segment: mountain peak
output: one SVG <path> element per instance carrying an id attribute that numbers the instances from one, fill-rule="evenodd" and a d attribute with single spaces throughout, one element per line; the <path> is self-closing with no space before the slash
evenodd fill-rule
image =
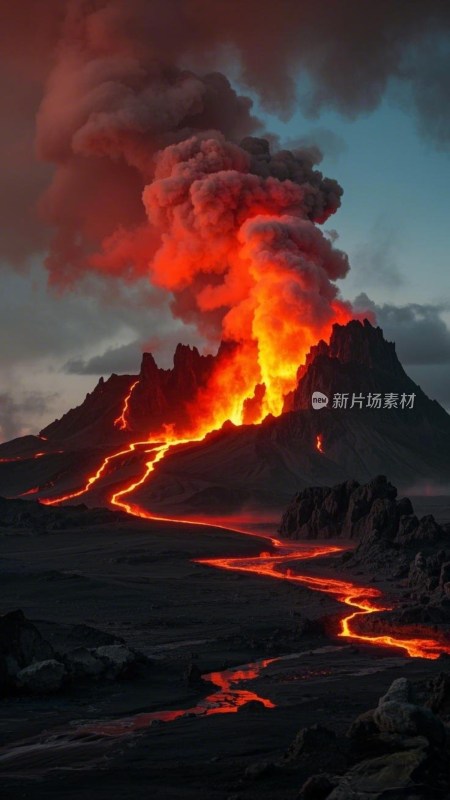
<path id="1" fill-rule="evenodd" d="M 394 343 L 386 341 L 381 328 L 373 326 L 366 318 L 363 322 L 354 319 L 345 325 L 334 324 L 329 344 L 322 340 L 310 350 L 305 363 L 298 371 L 298 383 L 296 389 L 287 396 L 284 407 L 285 411 L 297 410 L 311 407 L 311 396 L 314 391 L 321 391 L 330 398 L 337 393 L 413 393 L 423 395 L 420 389 L 406 374 L 397 356 Z"/>

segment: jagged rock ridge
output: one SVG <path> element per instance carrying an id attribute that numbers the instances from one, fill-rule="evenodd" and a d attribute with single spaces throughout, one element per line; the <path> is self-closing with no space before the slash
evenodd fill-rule
<path id="1" fill-rule="evenodd" d="M 285 412 L 279 418 L 269 418 L 259 425 L 229 426 L 198 443 L 183 447 L 162 460 L 152 477 L 134 496 L 137 502 L 156 511 L 227 512 L 249 504 L 281 509 L 299 489 L 312 485 L 327 486 L 345 482 L 351 477 L 362 483 L 385 471 L 402 490 L 416 486 L 450 483 L 450 416 L 406 375 L 396 355 L 394 345 L 385 341 L 381 329 L 354 321 L 345 326 L 335 325 L 329 345 L 321 342 L 311 350 L 305 366 L 300 369 L 297 388 L 286 400 Z M 12 496 L 38 485 L 47 491 L 48 486 L 78 486 L 99 457 L 92 448 L 103 447 L 102 454 L 113 452 L 117 444 L 144 438 L 163 423 L 183 423 L 189 406 L 220 357 L 226 357 L 227 349 L 222 346 L 217 357 L 200 355 L 196 349 L 179 346 L 172 371 L 158 368 L 150 354 L 144 355 L 140 376 L 113 376 L 98 385 L 84 403 L 44 430 L 49 442 L 39 443 L 42 450 L 64 449 L 64 455 L 45 458 L 32 463 L 0 464 L 0 492 Z M 332 408 L 332 403 L 318 411 L 311 408 L 311 392 L 319 390 L 331 398 L 335 392 L 415 394 L 414 408 Z M 84 499 L 88 503 L 106 503 L 112 482 L 141 473 L 142 463 L 137 455 L 122 465 L 119 477 L 112 468 Z M 123 407 L 124 397 L 138 377 L 139 382 L 131 394 L 127 419 L 130 430 L 120 431 L 113 423 Z M 0 446 L 0 456 L 23 452 L 21 440 Z M 321 436 L 322 452 L 317 451 L 317 435 Z M 81 475 L 76 475 L 78 461 Z"/>

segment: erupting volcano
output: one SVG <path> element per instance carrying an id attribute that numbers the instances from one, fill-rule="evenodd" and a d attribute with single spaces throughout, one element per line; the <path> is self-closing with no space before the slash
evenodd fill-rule
<path id="1" fill-rule="evenodd" d="M 450 657 L 450 416 L 407 373 L 396 353 L 395 338 L 404 365 L 428 368 L 448 361 L 449 343 L 445 304 L 413 297 L 425 284 L 409 220 L 430 202 L 416 141 L 395 117 L 391 182 L 385 186 L 385 150 L 374 152 L 372 117 L 387 92 L 414 107 L 420 131 L 442 146 L 448 133 L 443 88 L 448 74 L 443 34 L 450 15 L 441 3 L 368 4 L 203 0 L 25 0 L 3 16 L 0 35 L 6 53 L 1 98 L 6 107 L 0 143 L 11 178 L 0 212 L 9 221 L 0 248 L 16 272 L 7 313 L 12 343 L 0 424 L 8 440 L 0 444 L 0 520 L 2 603 L 0 618 L 0 729 L 9 732 L 0 749 L 0 768 L 14 797 L 74 796 L 237 799 L 288 800 L 314 797 L 448 797 L 450 682 L 443 659 Z M 409 242 L 396 266 L 392 232 L 377 230 L 376 217 L 390 219 L 394 201 L 399 242 Z M 45 274 L 41 315 L 29 300 L 20 332 L 13 327 L 25 288 L 33 298 Z M 343 187 L 327 174 L 333 167 L 352 192 L 338 233 L 331 221 L 343 202 Z M 412 356 L 398 330 L 437 344 Z M 416 207 L 391 191 L 396 179 L 404 193 L 420 184 Z M 364 141 L 345 152 L 363 111 Z M 81 403 L 73 398 L 90 374 L 98 382 Z M 27 375 L 15 371 L 28 327 Z M 345 281 L 351 265 L 339 242 L 352 256 L 355 279 Z M 400 308 L 389 295 L 405 288 Z M 347 119 L 333 131 L 335 113 Z M 442 257 L 437 244 L 429 259 Z"/>

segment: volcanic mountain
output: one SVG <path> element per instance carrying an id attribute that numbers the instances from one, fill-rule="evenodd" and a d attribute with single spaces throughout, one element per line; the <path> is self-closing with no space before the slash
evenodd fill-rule
<path id="1" fill-rule="evenodd" d="M 132 495 L 132 503 L 158 514 L 224 513 L 257 506 L 279 509 L 300 489 L 308 485 L 329 485 L 353 478 L 363 483 L 379 472 L 388 474 L 401 489 L 422 489 L 430 483 L 443 485 L 450 480 L 450 416 L 408 377 L 398 359 L 394 344 L 386 341 L 379 327 L 353 320 L 344 326 L 335 324 L 329 344 L 322 341 L 312 348 L 304 365 L 299 368 L 297 387 L 286 398 L 283 413 L 278 417 L 267 417 L 261 424 L 235 426 L 229 422 L 200 441 L 187 442 L 170 449 L 147 480 L 143 481 Z M 171 371 L 158 368 L 151 354 L 145 352 L 139 375 L 116 376 L 101 381 L 82 404 L 45 428 L 38 437 L 25 437 L 0 445 L 0 494 L 15 496 L 31 494 L 37 499 L 73 493 L 87 504 L 107 504 L 114 491 L 142 475 L 149 457 L 148 443 L 163 426 L 181 425 L 195 406 L 195 398 L 221 359 L 226 359 L 231 347 L 222 345 L 216 356 L 201 356 L 196 348 L 178 345 Z M 321 392 L 329 402 L 318 410 L 311 406 L 312 392 Z M 114 455 L 85 493 L 86 477 L 96 473 L 105 458 Z M 129 442 L 140 443 L 130 449 Z"/>

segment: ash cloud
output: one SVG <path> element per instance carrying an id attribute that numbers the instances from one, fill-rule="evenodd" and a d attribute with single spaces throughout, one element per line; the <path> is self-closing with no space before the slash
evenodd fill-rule
<path id="1" fill-rule="evenodd" d="M 17 393 L 15 390 L 14 395 L 10 392 L 4 392 L 0 394 L 0 441 L 10 440 L 28 433 L 34 433 L 36 420 L 45 415 L 49 415 L 53 410 L 58 397 L 57 393 L 31 392 Z"/>
<path id="2" fill-rule="evenodd" d="M 52 242 L 47 264 L 53 282 L 67 285 L 88 268 L 133 277 L 144 274 L 156 244 L 147 228 L 140 195 L 153 170 L 153 152 L 200 131 L 218 130 L 234 142 L 261 129 L 251 110 L 251 100 L 237 94 L 224 74 L 231 60 L 242 84 L 258 94 L 265 107 L 287 117 L 299 102 L 312 117 L 331 107 L 350 118 L 375 109 L 394 82 L 402 88 L 402 102 L 417 115 L 421 132 L 442 148 L 450 141 L 449 67 L 446 43 L 450 25 L 450 6 L 438 0 L 380 0 L 376 3 L 324 1 L 319 8 L 306 0 L 248 0 L 244 3 L 227 0 L 152 0 L 42 0 L 37 11 L 35 0 L 23 0 L 19 5 L 3 4 L 0 20 L 0 42 L 4 56 L 0 150 L 7 174 L 0 210 L 6 233 L 1 242 L 2 254 L 17 265 Z M 295 90 L 298 77 L 306 79 L 309 89 L 298 98 Z M 131 237 L 140 241 L 138 252 L 126 245 Z M 36 142 L 32 122 L 37 117 Z M 34 146 L 41 161 L 34 160 Z"/>

